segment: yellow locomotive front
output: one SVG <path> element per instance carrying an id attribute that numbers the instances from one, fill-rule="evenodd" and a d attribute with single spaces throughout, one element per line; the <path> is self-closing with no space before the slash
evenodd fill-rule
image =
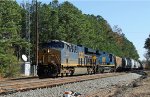
<path id="1" fill-rule="evenodd" d="M 39 55 L 38 62 L 43 65 L 54 64 L 60 64 L 60 51 L 54 49 L 48 48 L 44 48 L 46 49 L 43 49 L 39 51 Z"/>

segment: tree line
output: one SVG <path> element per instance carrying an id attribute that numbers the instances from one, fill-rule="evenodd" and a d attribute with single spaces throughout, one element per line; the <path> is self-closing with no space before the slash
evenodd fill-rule
<path id="1" fill-rule="evenodd" d="M 96 15 L 85 14 L 80 10 L 72 4 L 70 2 L 66 1 L 60 4 L 58 0 L 54 0 L 48 4 L 43 3 L 38 1 L 38 21 L 39 41 L 40 43 L 50 41 L 55 39 L 59 40 L 63 40 L 75 44 L 80 44 L 93 49 L 103 51 L 109 52 L 121 57 L 128 57 L 138 60 L 139 56 L 135 47 L 132 42 L 127 39 L 121 30 L 118 26 L 111 27 L 107 21 L 103 17 L 99 15 L 95 16 Z M 30 57 L 32 62 L 36 61 L 35 60 L 34 56 L 35 54 L 35 27 L 36 15 L 35 4 L 35 0 L 32 0 L 32 3 L 28 3 L 29 7 L 27 9 L 25 6 L 27 4 L 23 3 L 20 6 L 16 1 L 10 0 L 6 0 L 4 1 L 0 1 L 0 57 L 0 72 L 1 76 L 14 76 L 19 69 L 19 68 L 20 57 L 23 53 Z M 30 41 L 28 40 L 30 35 Z"/>
<path id="2" fill-rule="evenodd" d="M 148 69 L 150 69 L 150 34 L 147 39 L 146 38 L 144 48 L 147 50 L 145 54 L 144 55 L 144 56 L 146 59 L 147 60 L 143 60 L 144 65 L 145 63 L 145 68 Z"/>

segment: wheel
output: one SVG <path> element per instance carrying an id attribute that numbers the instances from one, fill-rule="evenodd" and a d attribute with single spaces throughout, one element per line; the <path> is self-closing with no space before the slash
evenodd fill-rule
<path id="1" fill-rule="evenodd" d="M 91 71 L 89 67 L 88 66 L 87 71 L 88 75 L 92 74 L 91 73 Z"/>
<path id="2" fill-rule="evenodd" d="M 68 73 L 66 73 L 66 76 L 68 76 Z"/>
<path id="3" fill-rule="evenodd" d="M 63 77 L 63 73 L 61 73 L 61 77 Z"/>
<path id="4" fill-rule="evenodd" d="M 99 73 L 104 73 L 104 68 L 103 67 L 99 67 L 98 70 Z"/>
<path id="5" fill-rule="evenodd" d="M 104 73 L 104 69 L 103 66 L 100 70 L 101 73 Z"/>
<path id="6" fill-rule="evenodd" d="M 57 77 L 58 75 L 58 66 L 54 64 L 50 64 L 48 67 L 47 73 L 48 77 Z"/>
<path id="7" fill-rule="evenodd" d="M 104 69 L 100 69 L 102 70 L 99 72 L 104 73 Z"/>
<path id="8" fill-rule="evenodd" d="M 39 78 L 39 79 L 43 79 L 45 74 L 44 71 L 45 68 L 41 65 L 38 65 L 37 70 L 37 74 Z"/>
<path id="9" fill-rule="evenodd" d="M 74 70 L 69 71 L 71 72 L 70 75 L 71 77 L 74 73 Z"/>

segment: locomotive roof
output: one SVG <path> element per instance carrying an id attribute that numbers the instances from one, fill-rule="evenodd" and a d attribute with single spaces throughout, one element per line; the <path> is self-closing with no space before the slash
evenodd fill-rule
<path id="1" fill-rule="evenodd" d="M 66 44 L 70 46 L 70 45 L 74 45 L 76 44 L 69 43 L 65 41 L 61 40 L 51 40 L 55 42 L 60 42 Z"/>
<path id="2" fill-rule="evenodd" d="M 60 40 L 53 40 L 49 42 L 54 42 L 52 41 L 57 42 L 61 42 L 65 44 L 70 45 L 70 43 Z"/>

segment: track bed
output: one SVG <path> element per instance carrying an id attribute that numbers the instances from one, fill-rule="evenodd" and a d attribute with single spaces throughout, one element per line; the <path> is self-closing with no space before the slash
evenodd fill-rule
<path id="1" fill-rule="evenodd" d="M 80 76 L 66 77 L 60 78 L 62 77 L 56 78 L 40 79 L 36 78 L 32 79 L 16 80 L 2 81 L 0 83 L 0 93 L 1 95 L 13 93 L 20 91 L 24 91 L 31 90 L 39 88 L 44 88 L 57 86 L 66 84 L 71 83 L 80 82 L 89 80 L 93 80 L 96 79 L 109 77 L 121 75 L 126 73 L 104 73 L 106 74 L 102 74 L 88 75 Z"/>

